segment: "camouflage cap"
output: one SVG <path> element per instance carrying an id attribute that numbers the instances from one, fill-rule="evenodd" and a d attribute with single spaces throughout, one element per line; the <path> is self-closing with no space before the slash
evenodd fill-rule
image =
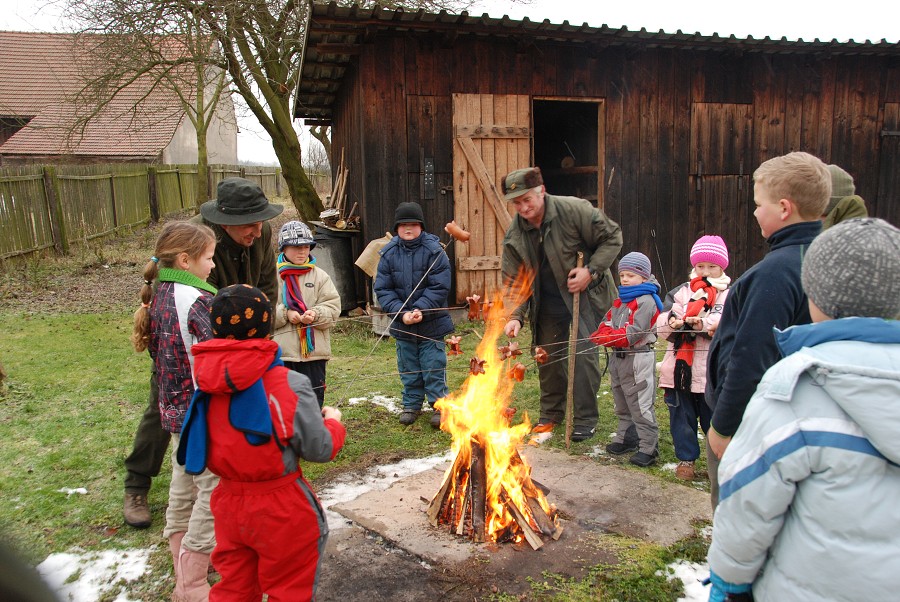
<path id="1" fill-rule="evenodd" d="M 510 201 L 525 194 L 530 190 L 539 186 L 543 185 L 543 181 L 540 168 L 536 167 L 529 167 L 511 172 L 501 180 L 501 188 L 506 200 Z"/>

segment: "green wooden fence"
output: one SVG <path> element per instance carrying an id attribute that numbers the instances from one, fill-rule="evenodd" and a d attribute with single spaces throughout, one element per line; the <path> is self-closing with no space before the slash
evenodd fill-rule
<path id="1" fill-rule="evenodd" d="M 138 226 L 162 216 L 194 209 L 197 205 L 196 194 L 197 165 L 161 165 L 120 164 L 110 165 L 21 166 L 0 168 L 0 260 L 51 248 L 67 253 L 69 246 L 116 233 L 120 229 Z M 268 197 L 279 196 L 287 190 L 278 168 L 210 165 L 210 190 L 214 191 L 218 182 L 228 177 L 241 176 L 258 183 Z"/>

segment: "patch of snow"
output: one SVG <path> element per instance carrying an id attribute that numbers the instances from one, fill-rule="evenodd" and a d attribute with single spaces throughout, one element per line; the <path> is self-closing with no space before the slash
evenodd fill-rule
<path id="1" fill-rule="evenodd" d="M 148 570 L 148 562 L 151 549 L 137 550 L 108 550 L 97 552 L 80 552 L 52 554 L 36 567 L 45 582 L 58 593 L 60 598 L 68 602 L 94 602 L 99 599 L 111 599 L 115 602 L 131 602 L 123 592 L 122 581 L 128 582 L 136 580 Z M 110 594 L 116 594 L 116 598 L 110 598 Z"/>
<path id="2" fill-rule="evenodd" d="M 366 402 L 383 407 L 393 414 L 398 414 L 402 411 L 402 407 L 398 398 L 388 396 L 379 394 L 372 394 L 371 400 L 367 397 L 359 397 L 349 398 L 346 402 L 350 405 L 359 405 Z"/>
<path id="3" fill-rule="evenodd" d="M 709 586 L 702 583 L 709 575 L 709 568 L 707 563 L 694 563 L 681 560 L 666 566 L 666 575 L 669 580 L 677 578 L 683 582 L 684 586 L 684 596 L 679 598 L 677 602 L 706 602 L 709 598 L 710 591 Z"/>
<path id="4" fill-rule="evenodd" d="M 57 492 L 64 493 L 69 497 L 75 493 L 82 494 L 87 494 L 87 489 L 82 487 L 76 488 L 67 488 L 66 487 L 56 490 Z"/>
<path id="5" fill-rule="evenodd" d="M 665 463 L 659 468 L 662 470 L 675 473 L 674 472 L 678 465 L 678 463 Z"/>
<path id="6" fill-rule="evenodd" d="M 422 458 L 406 459 L 396 463 L 378 466 L 371 469 L 362 476 L 354 475 L 339 479 L 335 483 L 319 492 L 318 496 L 326 512 L 329 526 L 332 530 L 345 527 L 351 523 L 344 517 L 329 509 L 332 505 L 353 500 L 361 495 L 370 491 L 382 491 L 387 489 L 395 482 L 401 479 L 433 468 L 441 464 L 450 462 L 453 458 L 450 449 L 445 452 Z"/>

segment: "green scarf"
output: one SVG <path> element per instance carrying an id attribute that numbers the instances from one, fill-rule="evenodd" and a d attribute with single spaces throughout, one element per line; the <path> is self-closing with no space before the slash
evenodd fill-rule
<path id="1" fill-rule="evenodd" d="M 160 268 L 158 278 L 159 282 L 175 282 L 194 287 L 201 290 L 207 291 L 215 295 L 217 293 L 217 289 L 205 281 L 193 274 L 187 271 L 174 268 Z"/>

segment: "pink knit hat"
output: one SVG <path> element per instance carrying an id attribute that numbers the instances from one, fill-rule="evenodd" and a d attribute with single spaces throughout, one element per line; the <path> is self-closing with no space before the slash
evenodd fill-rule
<path id="1" fill-rule="evenodd" d="M 690 254 L 690 260 L 692 267 L 701 262 L 709 262 L 721 267 L 724 271 L 729 264 L 729 258 L 727 246 L 722 238 L 716 235 L 706 235 L 699 238 L 692 247 Z"/>

